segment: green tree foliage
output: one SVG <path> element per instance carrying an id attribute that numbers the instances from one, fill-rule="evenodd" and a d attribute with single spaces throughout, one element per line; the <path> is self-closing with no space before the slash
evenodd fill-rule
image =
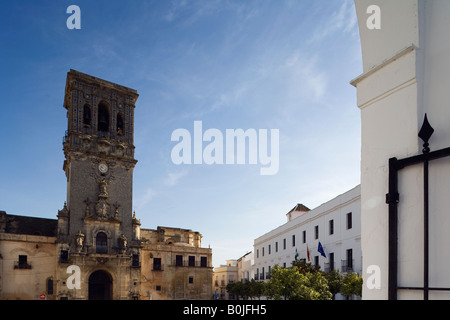
<path id="1" fill-rule="evenodd" d="M 342 295 L 349 297 L 353 295 L 361 296 L 362 294 L 362 286 L 363 282 L 361 274 L 359 277 L 356 273 L 348 273 L 342 280 L 342 286 L 341 291 Z"/>
<path id="2" fill-rule="evenodd" d="M 333 296 L 338 293 L 341 292 L 342 286 L 342 275 L 336 270 L 334 270 L 330 272 L 324 272 L 323 275 L 324 275 L 328 282 L 329 289 Z"/>
<path id="3" fill-rule="evenodd" d="M 271 299 L 306 300 L 330 300 L 332 296 L 331 292 L 329 290 L 327 279 L 323 276 L 321 272 L 302 272 L 302 270 L 296 267 L 287 268 L 283 268 L 277 265 L 271 270 L 271 279 L 267 283 L 266 292 L 266 296 Z"/>
<path id="4" fill-rule="evenodd" d="M 350 297 L 354 295 L 361 296 L 362 290 L 362 276 L 358 276 L 355 272 L 344 275 L 340 274 L 337 270 L 330 272 L 321 272 L 320 268 L 304 261 L 294 261 L 292 267 L 288 268 L 283 268 L 277 265 L 270 272 L 270 279 L 267 283 L 253 280 L 249 281 L 232 283 L 227 285 L 227 291 L 237 297 L 255 299 L 265 296 L 271 299 L 279 300 L 283 299 L 288 300 L 330 300 L 335 294 L 340 293 L 345 296 Z"/>
<path id="5" fill-rule="evenodd" d="M 303 274 L 307 273 L 311 273 L 320 272 L 320 266 L 315 266 L 310 263 L 308 263 L 303 259 L 301 260 L 297 260 L 292 262 L 292 267 L 297 268 L 299 272 L 303 273 Z"/>

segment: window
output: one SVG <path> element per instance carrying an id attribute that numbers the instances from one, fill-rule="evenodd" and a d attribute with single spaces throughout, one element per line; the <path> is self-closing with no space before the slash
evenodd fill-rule
<path id="1" fill-rule="evenodd" d="M 348 269 L 352 269 L 353 267 L 353 256 L 352 249 L 348 249 L 346 252 L 347 260 L 347 267 Z"/>
<path id="2" fill-rule="evenodd" d="M 257 249 L 256 252 L 256 257 L 259 258 L 259 249 Z"/>
<path id="3" fill-rule="evenodd" d="M 268 248 L 268 253 L 270 256 L 271 252 L 271 246 L 269 243 Z"/>
<path id="4" fill-rule="evenodd" d="M 87 104 L 85 104 L 83 108 L 83 124 L 86 125 L 91 125 L 91 109 L 89 105 Z"/>
<path id="5" fill-rule="evenodd" d="M 19 255 L 18 257 L 18 261 L 16 265 L 13 267 L 16 269 L 31 269 L 31 265 L 29 264 L 28 263 L 27 259 L 27 255 Z"/>
<path id="6" fill-rule="evenodd" d="M 278 252 L 278 242 L 275 242 L 275 252 Z"/>
<path id="7" fill-rule="evenodd" d="M 346 217 L 347 225 L 347 229 L 351 229 L 352 227 L 352 212 L 348 213 L 347 213 Z"/>
<path id="8" fill-rule="evenodd" d="M 334 269 L 334 253 L 332 252 L 330 253 L 329 254 L 329 271 L 333 271 Z"/>
<path id="9" fill-rule="evenodd" d="M 203 267 L 207 267 L 207 257 L 201 257 L 200 266 Z"/>
<path id="10" fill-rule="evenodd" d="M 68 250 L 61 250 L 60 253 L 60 262 L 68 262 Z"/>
<path id="11" fill-rule="evenodd" d="M 319 266 L 319 256 L 314 256 L 314 264 L 315 266 Z"/>
<path id="12" fill-rule="evenodd" d="M 162 271 L 162 269 L 161 258 L 153 258 L 153 270 L 156 271 Z"/>
<path id="13" fill-rule="evenodd" d="M 342 260 L 342 272 L 353 272 L 353 250 L 351 249 L 347 249 L 346 252 L 346 260 Z"/>
<path id="14" fill-rule="evenodd" d="M 292 235 L 292 246 L 295 246 L 295 235 Z"/>
<path id="15" fill-rule="evenodd" d="M 108 132 L 109 130 L 109 109 L 107 104 L 103 101 L 99 103 L 98 108 L 98 131 L 103 132 Z"/>
<path id="16" fill-rule="evenodd" d="M 123 135 L 124 125 L 123 117 L 121 113 L 119 113 L 117 114 L 116 131 L 118 135 Z"/>
<path id="17" fill-rule="evenodd" d="M 54 288 L 53 282 L 53 278 L 48 278 L 47 281 L 47 293 L 48 295 L 52 295 L 53 293 L 53 286 Z"/>
<path id="18" fill-rule="evenodd" d="M 283 239 L 283 248 L 285 251 L 286 247 L 286 239 Z"/>
<path id="19" fill-rule="evenodd" d="M 193 276 L 189 276 L 188 281 L 189 284 L 193 284 Z"/>
<path id="20" fill-rule="evenodd" d="M 132 257 L 132 267 L 139 267 L 140 265 L 139 258 L 139 254 L 133 254 Z"/>
<path id="21" fill-rule="evenodd" d="M 194 267 L 195 265 L 195 256 L 189 256 L 188 260 L 188 264 L 190 267 Z"/>
<path id="22" fill-rule="evenodd" d="M 263 246 L 262 248 L 262 256 L 264 256 L 265 251 Z"/>
<path id="23" fill-rule="evenodd" d="M 334 234 L 334 220 L 329 220 L 329 234 L 332 235 Z"/>
<path id="24" fill-rule="evenodd" d="M 155 288 L 156 291 L 161 291 L 161 286 L 159 285 L 158 284 Z"/>
<path id="25" fill-rule="evenodd" d="M 302 233 L 303 243 L 306 243 L 306 231 L 305 229 Z"/>
<path id="26" fill-rule="evenodd" d="M 96 236 L 96 253 L 106 253 L 108 252 L 107 243 L 107 235 L 103 232 L 98 232 Z"/>
<path id="27" fill-rule="evenodd" d="M 318 239 L 319 237 L 319 226 L 317 226 L 319 225 L 315 226 L 315 239 Z"/>
<path id="28" fill-rule="evenodd" d="M 176 259 L 175 264 L 177 266 L 182 266 L 183 264 L 183 256 L 181 255 L 176 255 Z"/>

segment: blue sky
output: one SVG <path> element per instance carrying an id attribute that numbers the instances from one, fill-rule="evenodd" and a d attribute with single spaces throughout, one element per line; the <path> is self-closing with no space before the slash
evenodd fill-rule
<path id="1" fill-rule="evenodd" d="M 73 69 L 135 89 L 140 95 L 135 108 L 135 140 L 137 165 L 134 172 L 133 200 L 134 209 L 144 228 L 166 226 L 192 229 L 203 233 L 202 246 L 213 248 L 213 263 L 216 267 L 227 259 L 238 258 L 252 249 L 254 239 L 284 223 L 286 213 L 299 202 L 312 209 L 360 183 L 360 115 L 356 103 L 356 90 L 348 82 L 362 73 L 360 43 L 353 0 L 279 0 L 87 1 L 23 1 L 3 2 L 0 14 L 0 85 L 2 120 L 0 129 L 0 209 L 12 214 L 54 218 L 66 199 L 66 180 L 62 167 L 64 159 L 62 141 L 67 123 L 63 102 L 66 73 Z M 171 159 L 171 150 L 177 143 L 171 141 L 171 132 L 182 127 L 193 133 L 194 121 L 202 121 L 203 129 L 215 128 L 224 133 L 226 129 L 279 129 L 279 170 L 276 175 L 260 176 L 260 165 L 175 165 Z M 81 10 L 81 30 L 70 30 L 66 28 L 67 6 L 77 4 Z"/>

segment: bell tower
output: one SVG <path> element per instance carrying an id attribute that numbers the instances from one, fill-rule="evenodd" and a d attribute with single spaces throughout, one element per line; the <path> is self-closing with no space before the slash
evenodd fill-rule
<path id="1" fill-rule="evenodd" d="M 67 180 L 67 199 L 63 209 L 58 212 L 58 240 L 61 250 L 82 264 L 89 265 L 89 260 L 79 257 L 97 257 L 92 262 L 94 266 L 100 262 L 106 265 L 104 269 L 108 270 L 107 263 L 120 256 L 138 264 L 140 248 L 139 241 L 139 223 L 132 211 L 132 193 L 133 171 L 135 164 L 133 139 L 134 131 L 134 114 L 135 104 L 138 97 L 137 91 L 123 86 L 100 79 L 71 69 L 67 74 L 64 103 L 68 121 L 67 130 L 63 140 L 63 147 L 65 158 L 63 167 Z M 109 272 L 113 275 L 120 271 L 114 269 L 114 265 L 124 263 L 117 261 L 111 264 Z M 117 292 L 115 296 L 117 298 L 123 294 Z M 84 292 L 81 297 L 87 297 L 88 293 Z"/>

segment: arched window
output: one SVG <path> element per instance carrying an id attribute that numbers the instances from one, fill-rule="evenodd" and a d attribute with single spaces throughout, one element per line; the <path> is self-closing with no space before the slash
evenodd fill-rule
<path id="1" fill-rule="evenodd" d="M 117 126 L 116 131 L 118 135 L 123 135 L 124 125 L 123 117 L 121 113 L 118 113 L 117 116 Z"/>
<path id="2" fill-rule="evenodd" d="M 98 131 L 104 132 L 108 132 L 109 130 L 109 110 L 108 105 L 104 102 L 103 101 L 99 103 L 98 108 Z"/>
<path id="3" fill-rule="evenodd" d="M 107 253 L 108 250 L 107 245 L 107 235 L 103 232 L 98 232 L 96 236 L 96 253 Z"/>
<path id="4" fill-rule="evenodd" d="M 91 125 L 91 109 L 89 105 L 87 104 L 85 104 L 83 108 L 83 124 L 87 125 Z"/>

